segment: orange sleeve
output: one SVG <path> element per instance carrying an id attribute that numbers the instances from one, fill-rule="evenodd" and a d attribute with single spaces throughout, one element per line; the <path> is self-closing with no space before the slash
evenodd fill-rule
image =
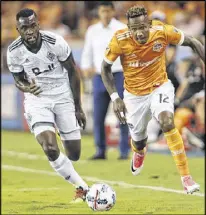
<path id="1" fill-rule="evenodd" d="M 111 40 L 109 44 L 106 49 L 104 57 L 104 59 L 107 63 L 112 64 L 113 64 L 113 63 L 122 53 L 122 51 L 120 47 L 117 39 L 116 34 L 115 34 Z"/>
<path id="2" fill-rule="evenodd" d="M 168 24 L 164 25 L 166 38 L 168 44 L 179 45 L 181 45 L 184 41 L 184 33 L 180 30 L 171 25 L 166 25 Z"/>

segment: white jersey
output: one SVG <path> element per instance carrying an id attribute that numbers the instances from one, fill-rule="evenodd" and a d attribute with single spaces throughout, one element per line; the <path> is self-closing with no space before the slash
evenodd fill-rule
<path id="1" fill-rule="evenodd" d="M 23 43 L 21 37 L 19 37 L 8 47 L 7 54 L 7 62 L 10 72 L 15 73 L 19 73 L 25 71 L 28 80 L 35 79 L 38 86 L 40 86 L 43 92 L 39 94 L 39 98 L 54 97 L 66 93 L 73 101 L 73 98 L 69 82 L 68 71 L 60 65 L 60 61 L 65 61 L 71 53 L 71 49 L 65 40 L 60 36 L 56 34 L 46 31 L 40 31 L 42 42 L 40 50 L 36 54 L 28 50 L 26 46 Z M 29 93 L 25 93 L 25 98 L 32 99 L 33 95 Z"/>

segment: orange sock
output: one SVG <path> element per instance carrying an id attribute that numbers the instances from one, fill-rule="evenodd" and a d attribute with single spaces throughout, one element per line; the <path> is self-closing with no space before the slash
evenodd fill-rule
<path id="1" fill-rule="evenodd" d="M 139 154 L 144 154 L 144 149 L 140 150 L 139 151 L 133 143 L 132 138 L 131 140 L 131 146 L 133 151 Z"/>
<path id="2" fill-rule="evenodd" d="M 184 147 L 183 141 L 181 136 L 177 128 L 175 128 L 170 131 L 165 133 L 164 134 L 164 135 L 167 141 L 168 146 L 171 152 L 177 167 L 181 176 L 190 175 L 189 170 L 187 158 Z"/>
<path id="3" fill-rule="evenodd" d="M 185 126 L 190 120 L 193 115 L 192 111 L 187 108 L 177 108 L 174 115 L 174 122 L 175 126 L 178 130 L 180 133 L 181 135 L 183 127 L 185 127 Z"/>

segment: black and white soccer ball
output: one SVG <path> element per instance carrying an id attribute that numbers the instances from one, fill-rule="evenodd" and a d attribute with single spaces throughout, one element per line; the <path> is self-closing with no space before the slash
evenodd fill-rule
<path id="1" fill-rule="evenodd" d="M 87 193 L 86 197 L 86 201 L 88 205 L 92 210 L 97 211 L 107 211 L 111 209 L 115 204 L 116 200 L 116 194 L 112 187 L 107 184 L 103 183 L 96 183 L 92 185 Z"/>

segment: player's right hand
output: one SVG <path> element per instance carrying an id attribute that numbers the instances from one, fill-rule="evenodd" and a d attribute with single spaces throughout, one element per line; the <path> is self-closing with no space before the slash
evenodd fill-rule
<path id="1" fill-rule="evenodd" d="M 126 119 L 125 115 L 127 110 L 126 111 L 126 107 L 122 99 L 121 98 L 117 98 L 114 102 L 113 100 L 113 109 L 116 115 L 120 122 L 120 124 L 126 124 L 127 122 L 126 123 Z"/>
<path id="2" fill-rule="evenodd" d="M 29 84 L 31 85 L 24 85 L 23 83 L 17 82 L 15 84 L 18 89 L 22 91 L 27 93 L 27 92 L 31 93 L 35 95 L 37 95 L 42 92 L 42 91 L 39 86 L 37 86 L 34 79 L 32 79 L 32 83 Z"/>
<path id="3" fill-rule="evenodd" d="M 30 89 L 30 93 L 35 94 L 33 95 L 37 95 L 42 92 L 41 88 L 37 85 L 34 79 L 32 79 L 32 82 L 29 87 Z"/>

